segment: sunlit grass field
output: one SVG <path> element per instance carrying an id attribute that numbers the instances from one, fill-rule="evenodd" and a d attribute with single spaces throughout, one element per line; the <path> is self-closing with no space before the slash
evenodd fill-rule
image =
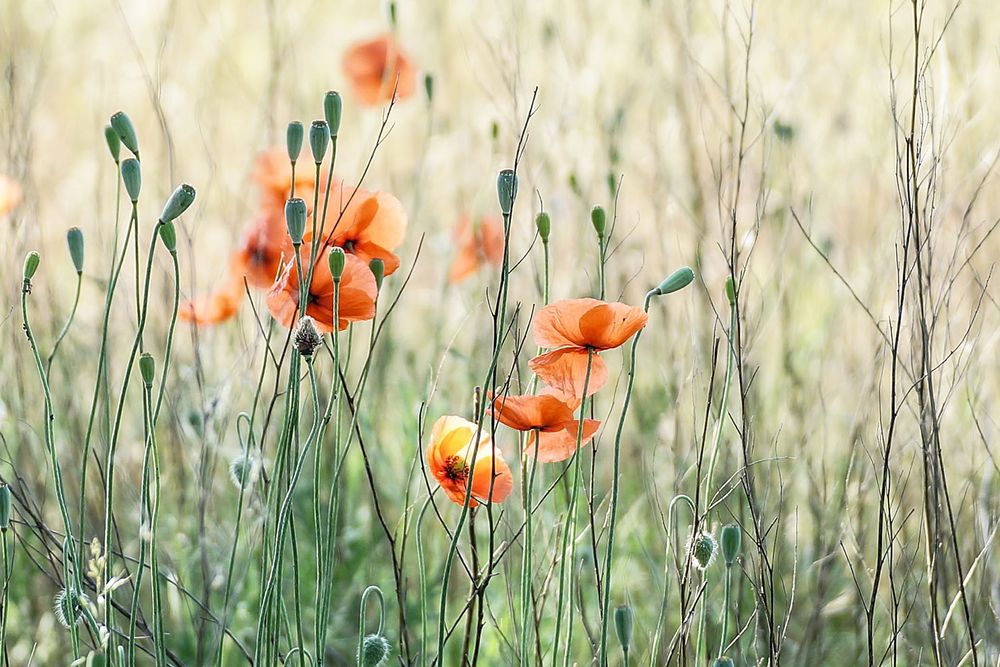
<path id="1" fill-rule="evenodd" d="M 1000 16 L 989 1 L 634 0 L 620 3 L 399 1 L 394 3 L 0 0 L 0 556 L 0 665 L 490 665 L 965 665 L 1000 666 L 1000 453 L 997 255 L 1000 249 Z"/>

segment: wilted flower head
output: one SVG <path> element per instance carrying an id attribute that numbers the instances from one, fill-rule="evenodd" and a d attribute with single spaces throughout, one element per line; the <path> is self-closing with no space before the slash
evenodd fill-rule
<path id="1" fill-rule="evenodd" d="M 311 358 L 315 350 L 322 345 L 322 338 L 316 327 L 314 319 L 311 316 L 307 315 L 300 318 L 295 329 L 293 342 L 296 348 L 303 357 Z"/>

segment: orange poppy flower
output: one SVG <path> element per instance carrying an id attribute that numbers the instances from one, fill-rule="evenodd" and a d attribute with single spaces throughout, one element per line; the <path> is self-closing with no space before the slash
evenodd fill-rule
<path id="1" fill-rule="evenodd" d="M 249 286 L 259 288 L 267 288 L 273 285 L 283 260 L 293 255 L 292 248 L 284 220 L 272 215 L 260 215 L 242 234 L 239 245 L 233 256 L 233 273 L 241 278 L 245 275 Z"/>
<path id="2" fill-rule="evenodd" d="M 16 181 L 0 174 L 0 216 L 5 215 L 16 208 L 19 204 L 22 198 L 22 190 L 20 184 Z"/>
<path id="3" fill-rule="evenodd" d="M 509 468 L 499 451 L 494 446 L 491 438 L 485 430 L 480 431 L 478 443 L 473 444 L 477 429 L 477 424 L 456 416 L 442 416 L 435 423 L 432 430 L 431 441 L 426 451 L 426 461 L 429 469 L 448 497 L 457 504 L 464 504 L 469 481 L 470 465 L 472 477 L 470 507 L 475 507 L 484 502 L 503 502 L 513 490 L 513 479 Z"/>
<path id="4" fill-rule="evenodd" d="M 375 300 L 377 296 L 377 288 L 374 277 L 367 263 L 348 253 L 340 285 L 339 306 L 337 328 L 343 330 L 352 322 L 372 319 L 375 314 Z M 306 314 L 314 318 L 317 329 L 325 333 L 333 330 L 335 286 L 328 264 L 329 249 L 317 257 L 317 265 L 312 277 L 306 309 Z M 297 318 L 299 299 L 299 277 L 294 258 L 287 261 L 281 274 L 267 293 L 267 303 L 272 316 L 285 327 L 291 328 Z M 303 247 L 303 270 L 307 268 L 308 250 Z"/>
<path id="5" fill-rule="evenodd" d="M 213 290 L 209 295 L 191 300 L 181 305 L 178 311 L 178 319 L 201 326 L 217 324 L 231 318 L 238 312 L 244 292 L 243 279 L 231 271 L 224 282 Z"/>
<path id="6" fill-rule="evenodd" d="M 262 208 L 266 211 L 280 212 L 283 217 L 284 205 L 291 195 L 292 171 L 287 151 L 284 147 L 276 147 L 259 155 L 256 159 L 252 177 L 260 189 Z M 315 165 L 306 148 L 297 163 L 295 171 L 295 196 L 304 199 L 311 211 L 316 186 Z M 320 197 L 325 191 L 326 169 L 321 171 Z"/>
<path id="7" fill-rule="evenodd" d="M 354 43 L 346 52 L 343 61 L 343 69 L 356 96 L 366 104 L 373 106 L 390 102 L 395 91 L 398 100 L 410 97 L 416 91 L 416 70 L 410 58 L 402 51 L 391 33 L 387 33 L 380 36 Z"/>
<path id="8" fill-rule="evenodd" d="M 359 188 L 348 188 L 341 183 L 334 186 L 325 223 L 322 239 L 330 245 L 339 247 L 363 260 L 366 264 L 377 258 L 383 261 L 386 275 L 390 275 L 400 267 L 400 259 L 393 251 L 402 244 L 407 226 L 407 217 L 402 205 L 393 195 L 385 192 L 372 192 Z M 303 239 L 306 244 L 312 240 L 312 227 L 308 225 Z M 338 213 L 343 206 L 343 215 Z"/>
<path id="9" fill-rule="evenodd" d="M 587 386 L 587 396 L 595 393 L 606 383 L 608 375 L 607 368 L 598 353 L 621 346 L 647 323 L 648 316 L 642 309 L 621 303 L 609 303 L 590 298 L 560 300 L 541 309 L 534 319 L 533 330 L 538 346 L 556 348 L 531 360 L 528 365 L 542 380 L 559 391 L 579 398 L 583 396 L 587 373 L 588 357 L 592 352 L 590 376 Z"/>
<path id="10" fill-rule="evenodd" d="M 458 248 L 458 252 L 451 265 L 448 278 L 451 283 L 456 284 L 471 276 L 485 264 L 498 266 L 502 263 L 504 251 L 504 228 L 500 219 L 488 216 L 482 218 L 473 226 L 468 216 L 463 216 L 456 227 L 454 237 Z"/>
<path id="11" fill-rule="evenodd" d="M 525 447 L 526 456 L 534 457 L 533 446 L 537 432 L 539 441 L 537 456 L 538 462 L 548 463 L 562 461 L 568 458 L 576 451 L 580 425 L 580 421 L 574 417 L 574 409 L 580 402 L 571 398 L 572 403 L 567 403 L 565 398 L 550 390 L 544 390 L 540 395 L 504 396 L 494 397 L 492 407 L 493 413 L 500 422 L 516 430 L 531 432 Z M 600 425 L 598 420 L 584 419 L 581 445 L 587 443 L 596 433 Z"/>

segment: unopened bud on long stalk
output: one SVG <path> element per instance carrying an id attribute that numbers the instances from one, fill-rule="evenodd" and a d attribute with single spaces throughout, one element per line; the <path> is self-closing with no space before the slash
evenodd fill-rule
<path id="1" fill-rule="evenodd" d="M 23 268 L 23 281 L 30 281 L 36 272 L 40 262 L 40 254 L 36 251 L 32 250 L 25 257 Z"/>
<path id="2" fill-rule="evenodd" d="M 304 200 L 298 197 L 287 200 L 285 207 L 285 216 L 288 233 L 293 244 L 297 246 L 301 244 L 305 230 L 307 215 L 307 207 Z"/>
<path id="3" fill-rule="evenodd" d="M 140 162 L 133 156 L 122 161 L 120 166 L 121 176 L 127 192 L 130 199 L 133 204 L 137 202 L 141 191 L 141 169 Z"/>
<path id="4" fill-rule="evenodd" d="M 551 224 L 550 217 L 546 212 L 542 211 L 536 215 L 535 221 L 536 227 L 542 242 L 547 244 L 550 236 Z"/>
<path id="5" fill-rule="evenodd" d="M 196 192 L 193 186 L 186 184 L 182 184 L 176 188 L 168 199 L 160 216 L 160 223 L 167 223 L 171 222 L 185 212 L 193 202 L 196 196 Z"/>
<path id="6" fill-rule="evenodd" d="M 140 374 L 145 387 L 148 389 L 152 387 L 155 375 L 155 360 L 148 352 L 143 352 L 139 359 L 139 364 Z"/>
<path id="7" fill-rule="evenodd" d="M 137 135 L 131 120 L 127 114 L 121 110 L 111 116 L 110 123 L 121 142 L 138 158 L 139 154 Z"/>
<path id="8" fill-rule="evenodd" d="M 82 273 L 84 261 L 84 238 L 81 230 L 77 227 L 71 227 L 67 232 L 67 243 L 70 255 L 75 269 L 78 274 Z"/>
<path id="9" fill-rule="evenodd" d="M 9 529 L 11 513 L 11 493 L 8 485 L 4 483 L 0 487 L 0 531 L 5 532 Z"/>
<path id="10" fill-rule="evenodd" d="M 297 121 L 293 121 L 288 124 L 286 135 L 286 143 L 287 151 L 290 162 L 294 165 L 297 161 L 301 152 L 304 136 L 304 129 L 302 123 Z"/>
<path id="11" fill-rule="evenodd" d="M 175 226 L 171 223 L 167 223 L 159 225 L 159 233 L 161 240 L 168 251 L 172 254 L 176 254 L 176 247 L 177 239 Z"/>
<path id="12" fill-rule="evenodd" d="M 694 275 L 693 270 L 689 267 L 684 267 L 674 272 L 663 281 L 652 291 L 656 295 L 664 295 L 672 293 L 684 288 L 694 280 Z"/>
<path id="13" fill-rule="evenodd" d="M 742 529 L 737 524 L 729 524 L 721 529 L 720 534 L 721 551 L 725 562 L 727 566 L 732 566 L 738 557 L 740 552 L 742 539 Z"/>
<path id="14" fill-rule="evenodd" d="M 314 161 L 318 165 L 322 162 L 327 151 L 330 138 L 330 130 L 326 121 L 322 120 L 314 120 L 311 126 L 309 136 L 310 145 Z"/>
<path id="15" fill-rule="evenodd" d="M 629 652 L 633 633 L 633 613 L 631 607 L 627 605 L 619 605 L 614 612 L 614 619 L 616 634 L 623 651 L 627 654 Z"/>
<path id="16" fill-rule="evenodd" d="M 332 277 L 335 282 L 340 282 L 346 263 L 346 255 L 342 248 L 338 247 L 331 248 L 328 258 L 328 262 Z"/>
<path id="17" fill-rule="evenodd" d="M 109 124 L 104 127 L 104 136 L 109 150 L 115 163 L 119 164 L 121 141 L 115 129 Z"/>
<path id="18" fill-rule="evenodd" d="M 324 115 L 331 137 L 337 137 L 338 135 L 342 114 L 342 99 L 340 95 L 337 91 L 329 91 L 325 94 L 324 101 Z"/>
<path id="19" fill-rule="evenodd" d="M 591 219 L 592 225 L 599 238 L 603 239 L 606 233 L 606 213 L 602 206 L 594 206 L 591 211 Z"/>
<path id="20" fill-rule="evenodd" d="M 513 205 L 517 192 L 517 177 L 512 169 L 504 169 L 499 173 L 497 183 L 498 201 L 503 215 L 508 216 L 511 214 Z"/>
<path id="21" fill-rule="evenodd" d="M 369 261 L 369 266 L 375 278 L 377 289 L 381 291 L 382 284 L 384 279 L 385 269 L 383 260 L 376 258 Z"/>

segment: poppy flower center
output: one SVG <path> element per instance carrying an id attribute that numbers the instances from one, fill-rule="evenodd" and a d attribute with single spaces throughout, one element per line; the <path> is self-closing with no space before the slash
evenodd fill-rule
<path id="1" fill-rule="evenodd" d="M 469 471 L 464 459 L 458 456 L 453 455 L 446 458 L 444 464 L 444 474 L 447 479 L 452 482 L 464 482 L 467 478 Z"/>
<path id="2" fill-rule="evenodd" d="M 355 247 L 355 240 L 346 240 L 343 245 L 343 248 L 345 252 L 353 254 Z"/>

